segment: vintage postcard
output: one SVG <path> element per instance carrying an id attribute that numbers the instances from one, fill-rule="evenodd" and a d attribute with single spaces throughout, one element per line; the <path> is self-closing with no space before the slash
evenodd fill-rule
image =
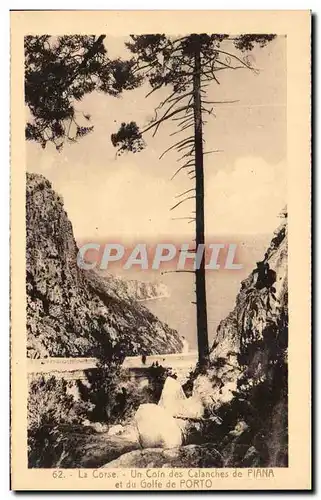
<path id="1" fill-rule="evenodd" d="M 16 11 L 11 13 L 11 346 L 11 474 L 13 490 L 199 491 L 212 490 L 311 490 L 311 290 L 310 254 L 311 248 L 310 11 Z"/>

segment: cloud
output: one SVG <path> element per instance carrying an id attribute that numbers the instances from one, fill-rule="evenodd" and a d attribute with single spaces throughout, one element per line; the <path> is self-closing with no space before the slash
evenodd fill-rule
<path id="1" fill-rule="evenodd" d="M 195 224 L 188 224 L 188 220 L 172 220 L 173 217 L 181 217 L 193 215 L 190 211 L 195 209 L 193 200 L 189 200 L 172 212 L 168 209 L 180 200 L 174 197 L 185 188 L 171 182 L 167 176 L 155 177 L 153 172 L 144 163 L 140 166 L 124 161 L 111 173 L 104 167 L 105 175 L 97 168 L 97 175 L 83 171 L 83 174 L 57 186 L 59 192 L 63 195 L 67 211 L 73 223 L 76 237 L 100 237 L 113 236 L 140 239 L 149 238 L 154 239 L 160 236 L 192 236 Z M 221 170 L 215 175 L 205 175 L 205 202 L 206 232 L 210 235 L 233 234 L 264 234 L 273 232 L 279 224 L 278 215 L 286 203 L 286 163 L 274 165 L 268 163 L 261 158 L 248 157 L 237 160 L 231 173 Z"/>
<path id="2" fill-rule="evenodd" d="M 111 236 L 137 238 L 154 238 L 160 235 L 177 235 L 177 225 L 171 219 L 172 215 L 169 209 L 174 202 L 177 192 L 174 186 L 167 177 L 161 179 L 149 174 L 145 164 L 140 168 L 136 165 L 128 163 L 123 163 L 118 170 L 114 170 L 111 176 L 106 169 L 106 175 L 98 178 L 92 175 L 67 184 L 61 185 L 60 190 L 63 195 L 66 207 L 74 226 L 76 237 L 102 237 Z"/>
<path id="3" fill-rule="evenodd" d="M 274 231 L 279 223 L 278 215 L 286 203 L 286 164 L 282 162 L 275 165 L 267 163 L 263 158 L 245 157 L 236 161 L 232 172 L 227 173 L 221 169 L 216 175 L 206 176 L 205 203 L 207 218 L 206 227 L 208 234 L 264 234 Z"/>

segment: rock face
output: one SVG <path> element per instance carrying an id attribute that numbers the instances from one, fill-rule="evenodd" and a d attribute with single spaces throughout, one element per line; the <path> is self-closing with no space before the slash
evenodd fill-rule
<path id="1" fill-rule="evenodd" d="M 115 349 L 126 354 L 152 354 L 181 352 L 182 343 L 177 333 L 161 322 L 143 306 L 134 300 L 124 300 L 117 292 L 117 285 L 109 286 L 108 282 L 93 272 L 83 271 L 77 267 L 77 246 L 74 239 L 72 226 L 64 209 L 61 197 L 55 193 L 49 181 L 41 175 L 27 174 L 26 212 L 27 243 L 26 256 L 27 327 L 28 336 L 27 347 L 29 357 L 72 357 L 108 355 Z"/>
<path id="2" fill-rule="evenodd" d="M 287 305 L 288 293 L 287 270 L 287 223 L 286 218 L 275 233 L 263 260 L 247 279 L 242 282 L 240 291 L 237 296 L 235 308 L 220 324 L 211 350 L 210 357 L 211 366 L 207 374 L 198 376 L 194 383 L 194 393 L 198 394 L 205 403 L 218 407 L 232 399 L 239 379 L 244 376 L 244 368 L 247 378 L 258 381 L 267 378 L 272 358 L 280 356 L 286 357 L 287 347 Z"/>
<path id="3" fill-rule="evenodd" d="M 139 435 L 139 442 L 143 448 L 174 448 L 180 446 L 183 441 L 183 435 L 179 424 L 170 413 L 160 406 L 153 404 L 143 404 L 138 409 L 135 415 L 135 421 Z"/>
<path id="4" fill-rule="evenodd" d="M 176 467 L 185 468 L 206 468 L 223 467 L 223 459 L 219 452 L 216 450 L 214 445 L 209 444 L 203 445 L 189 445 L 171 449 L 154 449 L 138 450 L 123 454 L 119 458 L 108 463 L 102 468 L 172 468 Z"/>
<path id="5" fill-rule="evenodd" d="M 205 440 L 219 442 L 219 450 L 224 458 L 224 463 L 231 467 L 243 466 L 278 467 L 287 466 L 288 448 L 288 423 L 287 418 L 288 402 L 287 357 L 288 335 L 288 293 L 287 270 L 287 220 L 284 212 L 284 220 L 275 233 L 262 262 L 257 262 L 257 268 L 242 283 L 240 292 L 237 296 L 235 308 L 219 326 L 215 340 L 210 353 L 210 365 L 205 373 L 194 374 L 193 395 L 198 395 L 204 405 L 206 417 L 219 416 L 219 425 L 208 420 L 203 432 Z"/>

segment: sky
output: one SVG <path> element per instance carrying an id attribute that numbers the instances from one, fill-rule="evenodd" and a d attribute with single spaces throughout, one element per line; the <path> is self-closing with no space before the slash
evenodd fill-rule
<path id="1" fill-rule="evenodd" d="M 160 160 L 159 156 L 180 136 L 168 137 L 175 129 L 175 122 L 164 122 L 156 136 L 146 135 L 147 148 L 137 154 L 127 153 L 118 158 L 109 136 L 117 130 L 121 122 L 134 120 L 143 127 L 154 115 L 154 109 L 167 95 L 167 90 L 156 92 L 146 99 L 149 86 L 145 85 L 139 89 L 126 92 L 118 98 L 96 93 L 87 96 L 76 109 L 90 114 L 95 131 L 75 144 L 66 144 L 60 154 L 50 145 L 44 150 L 36 143 L 27 142 L 27 171 L 43 174 L 51 181 L 55 190 L 63 197 L 67 213 L 73 225 L 76 240 L 91 239 L 100 240 L 114 235 L 136 239 L 193 234 L 193 225 L 186 220 L 172 220 L 173 217 L 190 216 L 193 209 L 193 200 L 184 203 L 174 211 L 169 210 L 177 201 L 175 196 L 194 186 L 184 172 L 170 180 L 178 166 L 177 153 L 173 151 Z M 217 149 L 221 152 L 205 155 L 205 210 L 207 234 L 255 235 L 272 233 L 279 224 L 278 215 L 286 203 L 286 38 L 280 37 L 263 48 L 255 49 L 251 56 L 258 73 L 242 70 L 221 72 L 220 85 L 214 82 L 208 89 L 208 100 L 236 100 L 236 103 L 217 105 L 205 128 L 206 150 Z M 105 43 L 111 57 L 126 56 L 125 38 L 111 38 L 107 36 Z"/>

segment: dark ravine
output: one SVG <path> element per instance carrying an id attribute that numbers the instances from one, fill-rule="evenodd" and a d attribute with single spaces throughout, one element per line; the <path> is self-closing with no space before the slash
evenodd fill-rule
<path id="1" fill-rule="evenodd" d="M 114 350 L 128 354 L 151 354 L 180 352 L 183 346 L 180 338 L 176 331 L 160 321 L 147 309 L 132 297 L 120 280 L 105 280 L 92 271 L 84 271 L 78 268 L 76 259 L 78 250 L 73 234 L 72 225 L 64 209 L 62 198 L 53 190 L 51 184 L 45 177 L 35 174 L 27 174 L 26 213 L 27 243 L 26 267 L 27 315 L 27 357 L 72 357 L 110 355 Z"/>

